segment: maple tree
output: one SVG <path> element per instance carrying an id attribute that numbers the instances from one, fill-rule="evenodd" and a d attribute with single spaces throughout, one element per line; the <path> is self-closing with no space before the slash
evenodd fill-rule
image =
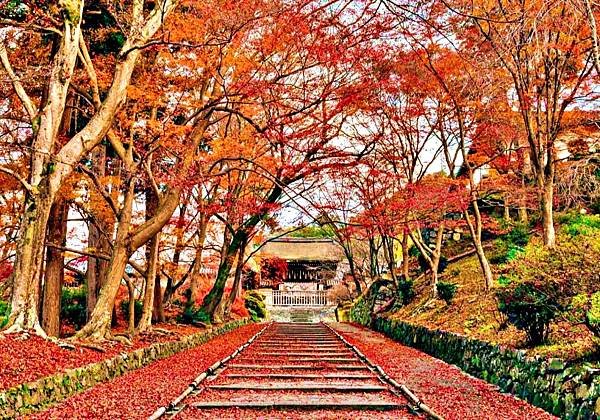
<path id="1" fill-rule="evenodd" d="M 25 328 L 32 328 L 44 335 L 39 323 L 37 307 L 39 297 L 43 262 L 44 238 L 51 208 L 61 185 L 72 172 L 78 161 L 101 141 L 111 128 L 112 119 L 126 96 L 126 89 L 143 47 L 159 30 L 165 16 L 171 12 L 175 5 L 171 0 L 157 2 L 151 11 L 144 10 L 144 1 L 135 1 L 127 12 L 129 16 L 128 34 L 122 34 L 125 38 L 109 80 L 110 85 L 101 99 L 97 76 L 82 29 L 85 1 L 70 1 L 47 10 L 31 5 L 24 4 L 26 25 L 16 24 L 0 43 L 0 59 L 5 72 L 13 84 L 15 105 L 25 111 L 24 117 L 30 121 L 31 141 L 28 147 L 30 163 L 22 175 L 4 167 L 3 172 L 8 173 L 17 179 L 25 190 L 25 209 L 20 226 L 19 241 L 14 268 L 10 318 L 8 331 L 18 331 Z M 66 141 L 60 136 L 68 95 L 78 56 L 81 56 L 94 92 L 94 111 L 86 124 Z M 11 55 L 25 53 L 32 49 L 16 48 L 24 42 L 37 42 L 50 58 L 43 69 L 46 77 L 39 75 L 42 86 L 34 86 L 31 90 L 21 82 L 13 67 Z M 55 34 L 51 52 L 44 46 L 44 34 Z M 23 30 L 28 34 L 20 36 Z"/>
<path id="2" fill-rule="evenodd" d="M 497 7 L 486 2 L 443 2 L 460 22 L 468 21 L 464 31 L 458 33 L 469 48 L 480 48 L 483 56 L 488 55 L 484 62 L 500 64 L 511 84 L 512 94 L 511 102 L 521 115 L 527 146 L 527 161 L 531 162 L 530 170 L 539 194 L 539 203 L 543 221 L 544 243 L 551 248 L 556 242 L 553 214 L 554 180 L 557 157 L 556 140 L 561 130 L 565 113 L 569 107 L 580 106 L 587 100 L 593 100 L 595 96 L 590 84 L 594 48 L 588 48 L 590 40 L 590 27 L 585 13 L 573 3 L 533 1 L 526 4 L 510 3 L 505 7 Z"/>
<path id="3" fill-rule="evenodd" d="M 397 285 L 411 277 L 409 247 L 416 246 L 431 272 L 434 297 L 445 231 L 460 222 L 465 224 L 487 288 L 493 286 L 493 276 L 484 248 L 482 232 L 496 227 L 480 206 L 484 198 L 501 196 L 507 222 L 514 206 L 525 221 L 533 194 L 537 196 L 546 246 L 554 246 L 553 210 L 559 136 L 572 129 L 575 133 L 596 116 L 581 109 L 596 98 L 597 57 L 596 6 L 587 0 L 578 5 L 535 1 L 524 4 L 434 0 L 423 2 L 335 0 L 325 3 L 316 0 L 239 2 L 180 0 L 113 2 L 60 1 L 44 2 L 20 0 L 1 4 L 0 62 L 3 76 L 0 155 L 1 263 L 13 271 L 1 287 L 11 292 L 7 331 L 35 330 L 38 334 L 57 336 L 60 331 L 60 294 L 70 272 L 86 285 L 86 323 L 75 335 L 75 340 L 100 342 L 111 338 L 116 304 L 129 295 L 129 336 L 149 332 L 181 296 L 216 323 L 239 311 L 244 266 L 252 240 L 274 230 L 283 205 L 291 203 L 327 230 L 343 249 L 357 293 L 385 271 Z M 596 184 L 582 181 L 589 165 L 568 163 L 569 174 L 558 176 L 560 199 L 590 205 Z M 567 144 L 576 156 L 587 156 L 589 146 L 581 141 Z M 424 227 L 438 232 L 434 244 L 422 237 Z M 142 318 L 134 325 L 135 299 L 142 302 Z M 563 185 L 576 182 L 579 190 L 570 198 Z M 86 232 L 72 232 L 80 221 Z"/>

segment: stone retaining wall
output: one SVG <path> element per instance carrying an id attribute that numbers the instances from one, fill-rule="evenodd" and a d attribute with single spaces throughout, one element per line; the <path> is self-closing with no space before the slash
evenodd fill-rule
<path id="1" fill-rule="evenodd" d="M 125 373 L 145 366 L 157 360 L 171 356 L 179 352 L 190 349 L 202 344 L 219 335 L 230 331 L 248 323 L 247 319 L 227 323 L 220 327 L 199 333 L 186 336 L 177 341 L 172 342 L 158 343 L 128 353 L 124 353 L 106 360 L 61 372 L 5 390 L 0 391 L 0 418 L 13 418 L 20 414 L 42 409 L 50 404 L 59 402 L 72 395 L 102 382 L 108 381 Z"/>
<path id="2" fill-rule="evenodd" d="M 506 348 L 450 332 L 434 330 L 400 321 L 387 318 L 377 318 L 369 325 L 374 329 L 403 344 L 413 347 L 444 361 L 455 365 L 467 372 L 498 386 L 504 392 L 509 392 L 551 413 L 564 418 L 582 419 L 597 418 L 600 414 L 600 369 L 589 364 L 568 366 L 560 359 L 546 359 L 535 357 L 527 357 L 523 351 Z"/>

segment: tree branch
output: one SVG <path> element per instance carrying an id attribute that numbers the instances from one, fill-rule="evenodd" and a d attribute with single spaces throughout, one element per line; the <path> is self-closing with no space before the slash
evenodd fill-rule
<path id="1" fill-rule="evenodd" d="M 16 172 L 8 168 L 1 166 L 0 167 L 0 172 L 4 173 L 9 175 L 21 183 L 22 186 L 30 193 L 35 193 L 35 188 Z"/>
<path id="2" fill-rule="evenodd" d="M 4 69 L 8 75 L 12 83 L 15 92 L 24 106 L 31 121 L 33 122 L 37 115 L 38 111 L 36 107 L 29 96 L 26 92 L 19 78 L 15 73 L 10 63 L 10 62 L 4 41 L 0 41 L 0 60 Z"/>

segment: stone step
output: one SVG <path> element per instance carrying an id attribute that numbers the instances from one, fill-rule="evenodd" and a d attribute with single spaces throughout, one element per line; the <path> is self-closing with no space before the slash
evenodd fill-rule
<path id="1" fill-rule="evenodd" d="M 387 391 L 386 387 L 379 385 L 349 385 L 341 384 L 319 383 L 289 383 L 267 384 L 263 385 L 255 384 L 236 383 L 228 384 L 209 385 L 207 388 L 214 390 L 241 390 L 264 391 L 306 391 L 313 392 L 317 391 L 336 392 L 378 392 Z"/>
<path id="2" fill-rule="evenodd" d="M 313 346 L 307 345 L 289 345 L 284 348 L 296 351 L 302 351 L 303 349 L 310 350 L 330 351 L 331 350 L 345 350 L 348 348 L 341 344 L 339 345 Z M 258 345 L 250 347 L 250 349 L 259 350 L 268 350 L 272 349 L 281 350 L 282 348 L 281 346 L 269 345 Z"/>
<path id="3" fill-rule="evenodd" d="M 239 378 L 256 379 L 260 378 L 277 379 L 297 379 L 301 380 L 306 379 L 336 379 L 359 380 L 370 380 L 377 379 L 377 377 L 373 375 L 340 374 L 296 374 L 274 373 L 231 373 L 221 375 L 221 377 L 228 378 Z"/>
<path id="4" fill-rule="evenodd" d="M 274 400 L 270 401 L 215 401 L 199 402 L 191 404 L 192 407 L 203 409 L 221 409 L 228 408 L 251 409 L 265 409 L 286 410 L 286 409 L 307 410 L 381 410 L 379 411 L 402 409 L 406 408 L 406 405 L 397 403 L 392 401 L 386 401 L 376 402 L 357 399 L 341 402 L 330 402 L 292 401 L 278 401 Z"/>
<path id="5" fill-rule="evenodd" d="M 299 344 L 306 345 L 342 345 L 343 343 L 337 340 L 266 340 L 261 342 L 261 344 L 277 345 L 281 346 L 282 345 L 301 345 Z"/>
<path id="6" fill-rule="evenodd" d="M 261 352 L 260 356 L 269 358 L 267 357 L 272 356 L 285 357 L 296 356 L 294 357 L 312 356 L 316 354 L 321 357 L 351 355 L 353 354 L 348 351 L 333 352 L 329 351 L 315 351 L 311 352 L 287 352 L 283 353 L 279 352 Z"/>
<path id="7" fill-rule="evenodd" d="M 252 361 L 276 361 L 282 359 L 286 359 L 290 362 L 313 362 L 336 363 L 359 362 L 359 359 L 354 357 L 346 358 L 338 357 L 340 358 L 332 357 L 289 357 L 285 355 L 266 357 L 262 355 L 258 355 L 254 357 L 248 357 L 248 355 L 244 355 L 243 357 L 241 356 L 237 359 L 239 362 Z"/>
<path id="8" fill-rule="evenodd" d="M 309 365 L 274 365 L 270 364 L 268 365 L 246 364 L 232 364 L 227 366 L 236 369 L 257 369 L 280 370 L 321 370 L 325 369 L 338 370 L 370 370 L 366 365 L 339 365 L 331 366 Z"/>

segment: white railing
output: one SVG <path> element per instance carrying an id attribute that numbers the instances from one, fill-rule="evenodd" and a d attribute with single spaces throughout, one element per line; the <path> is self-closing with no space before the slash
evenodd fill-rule
<path id="1" fill-rule="evenodd" d="M 328 305 L 327 292 L 325 291 L 286 291 L 274 290 L 272 293 L 272 306 L 324 306 Z"/>

